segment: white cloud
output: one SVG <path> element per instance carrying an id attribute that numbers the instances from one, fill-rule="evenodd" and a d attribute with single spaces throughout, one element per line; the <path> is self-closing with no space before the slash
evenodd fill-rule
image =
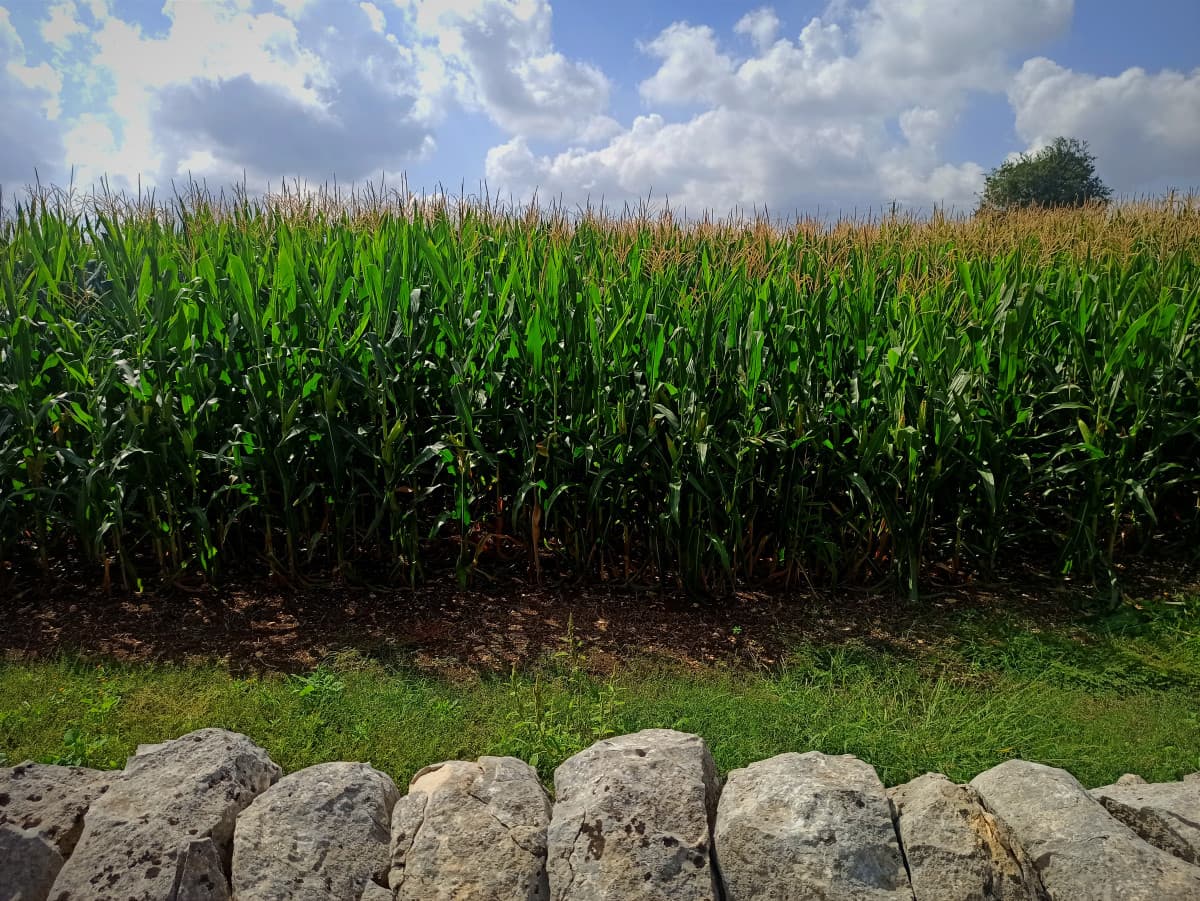
<path id="1" fill-rule="evenodd" d="M 2 71 L 5 80 L 16 83 L 7 85 L 10 92 L 24 94 L 26 100 L 38 97 L 45 116 L 52 120 L 58 118 L 60 111 L 60 99 L 63 83 L 60 73 L 44 61 L 36 65 L 28 64 L 24 43 L 11 21 L 11 17 L 5 8 L 0 7 L 0 46 L 5 52 L 7 60 Z"/>
<path id="2" fill-rule="evenodd" d="M 1026 61 L 1013 82 L 1008 95 L 1016 116 L 1017 132 L 1034 151 L 1061 135 L 1087 140 L 1097 159 L 1097 174 L 1117 191 L 1130 193 L 1172 179 L 1200 179 L 1200 67 L 1189 73 L 1166 71 L 1155 74 L 1134 67 L 1112 77 L 1099 77 L 1066 69 L 1042 57 Z"/>
<path id="3" fill-rule="evenodd" d="M 611 117 L 603 115 L 596 115 L 586 122 L 576 136 L 577 143 L 584 145 L 591 145 L 603 142 L 612 138 L 621 133 L 623 129 L 619 122 Z"/>
<path id="4" fill-rule="evenodd" d="M 60 95 L 62 88 L 62 79 L 60 74 L 48 64 L 44 62 L 36 66 L 21 65 L 14 60 L 9 62 L 6 68 L 8 73 L 21 84 L 27 88 L 42 92 L 44 96 L 43 108 L 47 117 L 52 120 L 57 119 L 61 110 Z"/>
<path id="5" fill-rule="evenodd" d="M 362 4 L 363 16 L 343 16 L 340 7 L 281 3 L 278 11 L 256 12 L 242 0 L 200 3 L 167 0 L 162 11 L 170 23 L 164 33 L 148 34 L 138 25 L 106 13 L 88 38 L 93 55 L 87 64 L 100 88 L 107 87 L 105 116 L 82 119 L 70 132 L 68 161 L 93 172 L 101 171 L 158 182 L 185 176 L 249 179 L 252 185 L 295 175 L 322 181 L 334 176 L 350 180 L 399 171 L 432 150 L 431 122 L 421 109 L 413 54 L 388 33 L 382 12 L 370 3 Z M 112 140 L 85 140 L 103 126 Z"/>
<path id="6" fill-rule="evenodd" d="M 900 109 L 919 103 L 959 103 L 969 90 L 1003 90 L 1009 78 L 1008 57 L 1013 51 L 1061 32 L 1070 21 L 1072 0 L 980 0 L 966 5 L 959 0 L 873 0 L 865 8 L 845 14 L 843 22 L 820 17 L 810 20 L 797 39 L 758 44 L 757 53 L 738 63 L 721 50 L 712 28 L 678 23 L 667 28 L 643 49 L 661 60 L 658 70 L 639 87 L 645 99 L 662 103 L 711 103 L 740 108 L 776 111 L 895 115 Z"/>
<path id="7" fill-rule="evenodd" d="M 64 49 L 73 37 L 87 32 L 87 27 L 78 20 L 78 10 L 73 0 L 61 0 L 50 7 L 47 18 L 43 21 L 40 27 L 40 33 L 45 41 L 58 49 Z"/>
<path id="8" fill-rule="evenodd" d="M 109 174 L 124 174 L 105 166 L 105 161 L 116 159 L 120 151 L 119 144 L 110 126 L 102 117 L 92 113 L 87 113 L 77 118 L 64 135 L 65 158 L 74 162 L 76 182 L 82 185 L 92 184 Z"/>
<path id="9" fill-rule="evenodd" d="M 758 48 L 762 49 L 770 45 L 774 40 L 781 23 L 774 10 L 769 7 L 761 7 L 746 14 L 734 25 L 734 33 L 743 34 L 749 37 Z"/>
<path id="10" fill-rule="evenodd" d="M 414 1 L 408 8 L 417 35 L 422 40 L 436 42 L 439 52 L 437 81 L 452 91 L 464 106 L 482 111 L 509 133 L 541 138 L 572 139 L 595 132 L 597 119 L 607 112 L 610 86 L 607 78 L 596 66 L 568 58 L 554 48 L 551 30 L 552 13 L 549 0 L 447 0 L 443 2 Z"/>
<path id="11" fill-rule="evenodd" d="M 360 2 L 359 7 L 367 17 L 373 31 L 377 33 L 384 33 L 386 26 L 386 19 L 384 13 L 374 3 L 368 2 Z"/>
<path id="12" fill-rule="evenodd" d="M 709 26 L 692 26 L 686 23 L 677 23 L 670 26 L 642 48 L 644 52 L 660 60 L 659 68 L 652 76 L 639 85 L 639 93 L 648 101 L 669 104 L 686 104 L 696 102 L 718 102 L 725 98 L 734 69 L 733 60 L 720 52 L 715 32 Z"/>
<path id="13" fill-rule="evenodd" d="M 902 89 L 916 82 L 934 86 L 942 79 L 952 82 L 952 90 L 1001 88 L 1008 78 L 1006 58 L 1011 51 L 1032 47 L 1064 33 L 1073 18 L 1074 0 L 873 0 L 862 12 L 850 14 L 860 47 L 859 59 L 869 67 L 868 77 L 897 80 Z"/>
<path id="14" fill-rule="evenodd" d="M 5 53 L 5 78 L 22 93 L 22 104 L 41 103 L 45 117 L 58 115 L 63 76 L 73 80 L 77 107 L 87 108 L 65 125 L 67 164 L 156 183 L 187 174 L 217 178 L 245 173 L 253 181 L 295 174 L 324 179 L 334 174 L 349 179 L 399 171 L 433 152 L 433 129 L 452 107 L 478 111 L 508 131 L 537 138 L 568 139 L 587 145 L 605 141 L 621 129 L 607 114 L 609 82 L 597 67 L 562 55 L 552 44 L 550 0 L 459 0 L 381 3 L 364 0 L 352 16 L 341 0 L 274 0 L 272 6 L 250 0 L 163 0 L 166 27 L 150 31 L 106 0 L 58 0 L 39 23 L 44 38 L 57 47 L 72 46 L 72 56 L 26 65 L 23 54 Z"/>
<path id="15" fill-rule="evenodd" d="M 899 128 L 911 147 L 932 152 L 936 151 L 937 144 L 953 123 L 951 117 L 941 110 L 933 108 L 917 106 L 904 111 L 898 118 Z"/>
<path id="16" fill-rule="evenodd" d="M 871 0 L 862 8 L 832 3 L 824 16 L 811 19 L 795 38 L 776 38 L 780 22 L 771 8 L 757 9 L 737 22 L 734 32 L 750 36 L 755 52 L 740 59 L 709 26 L 675 22 L 641 48 L 660 65 L 638 88 L 646 104 L 702 110 L 674 123 L 656 114 L 641 117 L 604 147 L 538 156 L 519 138 L 492 150 L 487 159 L 488 181 L 523 197 L 540 187 L 544 194 L 574 198 L 602 193 L 616 202 L 643 196 L 650 187 L 679 206 L 725 208 L 769 205 L 789 213 L 794 206 L 882 203 L 895 199 L 918 206 L 940 203 L 969 207 L 983 182 L 978 164 L 949 165 L 937 153 L 973 90 L 1003 91 L 1011 74 L 1010 55 L 1063 30 L 1070 22 L 1073 0 Z"/>
<path id="17" fill-rule="evenodd" d="M 65 174 L 62 168 L 62 127 L 59 121 L 61 77 L 44 63 L 32 66 L 27 63 L 25 43 L 12 23 L 8 10 L 0 6 L 0 59 L 7 60 L 0 70 L 0 126 L 0 185 L 9 196 L 17 187 L 34 182 L 35 168 L 44 181 L 60 180 Z"/>
<path id="18" fill-rule="evenodd" d="M 23 42 L 11 22 L 11 15 L 6 8 L 0 6 L 0 47 L 10 54 L 24 53 Z"/>
<path id="19" fill-rule="evenodd" d="M 275 0 L 276 5 L 281 9 L 286 16 L 293 19 L 298 19 L 304 15 L 308 8 L 314 4 L 317 0 Z"/>
<path id="20" fill-rule="evenodd" d="M 616 205 L 653 195 L 694 212 L 705 209 L 721 211 L 767 207 L 786 215 L 801 207 L 847 208 L 857 203 L 880 204 L 894 198 L 918 205 L 947 202 L 960 208 L 969 206 L 983 179 L 979 165 L 930 164 L 903 146 L 887 148 L 875 128 L 856 123 L 775 123 L 752 113 L 716 108 L 683 123 L 668 123 L 656 114 L 637 118 L 630 129 L 598 150 L 573 149 L 554 155 L 536 156 L 523 138 L 515 138 L 489 152 L 486 164 L 489 182 L 524 198 L 539 189 L 542 196 L 564 197 L 569 204 L 601 199 Z"/>
<path id="21" fill-rule="evenodd" d="M 1118 190 L 1135 190 L 1153 179 L 1200 177 L 1200 72 L 1151 74 L 1136 68 L 1109 79 L 1071 71 L 1042 58 L 1019 62 L 1070 25 L 1074 0 L 829 0 L 820 16 L 787 28 L 772 7 L 750 8 L 726 34 L 702 22 L 676 22 L 630 50 L 651 59 L 655 70 L 635 87 L 644 114 L 618 122 L 609 103 L 615 86 L 593 62 L 567 55 L 556 43 L 549 0 L 163 0 L 164 26 L 149 30 L 109 0 L 50 0 L 22 38 L 0 5 L 0 184 L 29 182 L 34 168 L 59 181 L 74 163 L 82 183 L 107 174 L 157 184 L 189 173 L 219 182 L 246 176 L 253 187 L 284 176 L 350 180 L 396 173 L 433 155 L 435 131 L 451 116 L 483 116 L 508 134 L 483 162 L 489 185 L 505 193 L 624 202 L 652 195 L 692 209 L 768 206 L 777 213 L 900 202 L 971 206 L 984 177 L 980 165 L 948 161 L 946 148 L 975 93 L 1008 94 L 1019 135 L 1031 149 L 1061 133 L 1090 140 L 1104 178 Z M 480 124 L 469 119 L 452 140 Z M 449 173 L 470 181 L 478 172 Z"/>

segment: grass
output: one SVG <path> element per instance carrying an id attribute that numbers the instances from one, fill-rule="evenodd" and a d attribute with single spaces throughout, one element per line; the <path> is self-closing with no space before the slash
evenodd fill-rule
<path id="1" fill-rule="evenodd" d="M 744 583 L 894 582 L 914 597 L 932 565 L 985 573 L 1015 554 L 1110 583 L 1120 561 L 1155 541 L 1190 547 L 1200 527 L 1200 209 L 1195 198 L 1143 205 L 916 222 L 894 217 L 867 223 L 676 222 L 669 216 L 604 217 L 378 195 L 218 198 L 195 190 L 165 205 L 111 197 L 33 197 L 0 225 L 0 559 L 28 555 L 48 570 L 58 557 L 82 555 L 105 582 L 217 579 L 244 564 L 290 575 L 318 566 L 346 576 L 373 566 L 407 582 L 449 565 L 465 582 L 492 564 L 520 559 L 536 577 L 546 556 L 583 575 L 641 584 L 659 581 L 717 594 Z"/>
<path id="2" fill-rule="evenodd" d="M 796 648 L 783 666 L 767 670 L 685 668 L 634 658 L 606 675 L 588 672 L 585 652 L 572 642 L 544 665 L 522 673 L 448 678 L 397 662 L 384 663 L 352 655 L 335 658 L 307 676 L 236 675 L 213 665 L 124 665 L 75 659 L 0 663 L 0 752 L 11 764 L 25 758 L 118 767 L 139 742 L 157 742 L 203 726 L 220 726 L 249 734 L 288 771 L 330 759 L 369 760 L 404 784 L 419 767 L 441 760 L 507 752 L 534 762 L 547 780 L 558 762 L 602 736 L 651 727 L 672 727 L 704 735 L 722 772 L 791 749 L 855 754 L 874 765 L 886 783 L 894 784 L 932 770 L 962 781 L 1007 758 L 1020 757 L 1065 767 L 1089 786 L 1108 783 L 1129 770 L 1152 780 L 1173 780 L 1200 767 L 1200 608 L 1195 603 L 1148 612 L 1129 609 L 1114 617 L 1048 629 L 1010 616 L 968 616 L 945 641 L 906 640 L 875 648 L 861 642 Z"/>

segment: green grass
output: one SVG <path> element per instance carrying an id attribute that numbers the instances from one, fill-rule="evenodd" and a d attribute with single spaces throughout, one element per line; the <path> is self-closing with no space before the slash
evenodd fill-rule
<path id="1" fill-rule="evenodd" d="M 212 665 L 117 665 L 73 660 L 0 663 L 0 752 L 10 764 L 26 758 L 118 767 L 139 742 L 159 741 L 203 726 L 221 726 L 249 734 L 288 771 L 330 759 L 369 760 L 404 784 L 423 765 L 446 759 L 509 752 L 533 761 L 546 778 L 561 760 L 602 736 L 650 727 L 673 727 L 705 736 L 722 771 L 791 749 L 855 754 L 873 764 L 888 785 L 934 770 L 963 781 L 1010 756 L 1066 767 L 1089 786 L 1105 784 L 1128 770 L 1161 781 L 1200 769 L 1200 617 L 1194 607 L 1189 614 L 1134 616 L 1040 631 L 1032 621 L 990 617 L 967 619 L 952 639 L 880 649 L 860 643 L 797 647 L 785 665 L 766 672 L 724 668 L 688 669 L 649 660 L 631 660 L 607 676 L 588 674 L 581 650 L 569 647 L 542 666 L 512 677 L 446 678 L 403 665 L 343 655 L 304 678 L 269 675 L 237 676 Z"/>
<path id="2" fill-rule="evenodd" d="M 100 577 L 127 583 L 220 575 L 264 563 L 276 572 L 385 570 L 406 581 L 449 566 L 465 581 L 503 550 L 536 572 L 546 556 L 580 574 L 642 584 L 659 580 L 714 594 L 767 577 L 773 585 L 892 579 L 913 596 L 931 564 L 987 572 L 1015 555 L 1106 581 L 1151 538 L 1188 546 L 1200 527 L 1200 210 L 1194 200 L 1144 207 L 1031 212 L 1004 217 L 774 229 L 764 222 L 682 225 L 667 217 L 605 218 L 420 202 L 406 197 L 286 197 L 224 202 L 194 192 L 165 208 L 104 196 L 79 204 L 31 202 L 0 223 L 0 556 L 84 557 Z"/>

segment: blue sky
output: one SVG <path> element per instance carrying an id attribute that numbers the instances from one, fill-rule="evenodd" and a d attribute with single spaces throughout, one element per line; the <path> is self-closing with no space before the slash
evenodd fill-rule
<path id="1" fill-rule="evenodd" d="M 487 184 L 492 191 L 524 200 L 533 194 L 620 204 L 650 195 L 689 210 L 767 207 L 780 214 L 885 205 L 972 207 L 986 171 L 1013 153 L 1035 149 L 1061 133 L 1089 140 L 1102 177 L 1122 195 L 1200 186 L 1200 4 L 1193 0 L 844 0 L 764 3 L 604 0 L 0 0 L 0 183 L 9 195 L 34 179 L 63 183 L 73 169 L 80 186 L 106 176 L 115 186 L 162 185 L 192 176 L 217 184 L 244 180 L 255 190 L 298 176 L 312 182 L 406 177 L 413 188 Z"/>

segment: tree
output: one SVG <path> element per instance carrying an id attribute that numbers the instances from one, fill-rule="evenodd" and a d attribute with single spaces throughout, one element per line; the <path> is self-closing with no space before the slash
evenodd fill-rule
<path id="1" fill-rule="evenodd" d="M 1074 138 L 1058 137 L 1051 144 L 1034 154 L 1021 154 L 1017 159 L 1007 161 L 987 174 L 980 209 L 1008 209 L 1034 206 L 1047 207 L 1077 206 L 1095 201 L 1108 202 L 1112 192 L 1095 174 L 1095 157 L 1089 152 L 1087 143 Z"/>

